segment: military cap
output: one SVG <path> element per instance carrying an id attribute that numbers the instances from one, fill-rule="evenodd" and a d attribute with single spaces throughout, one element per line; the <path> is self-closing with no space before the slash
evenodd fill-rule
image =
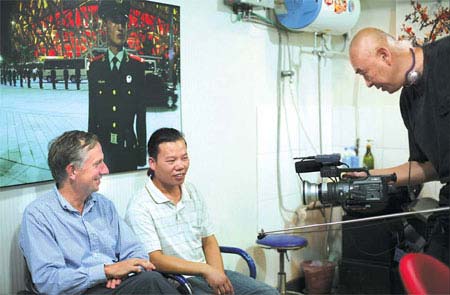
<path id="1" fill-rule="evenodd" d="M 120 23 L 122 24 L 127 23 L 130 9 L 130 0 L 100 0 L 98 11 L 99 17 L 105 20 L 108 19 L 115 23 Z"/>

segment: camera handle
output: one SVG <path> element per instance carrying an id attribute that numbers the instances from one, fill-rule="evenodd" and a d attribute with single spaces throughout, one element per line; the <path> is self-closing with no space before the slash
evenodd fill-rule
<path id="1" fill-rule="evenodd" d="M 366 168 L 339 168 L 335 166 L 325 166 L 320 169 L 320 175 L 322 178 L 326 177 L 330 178 L 333 177 L 337 177 L 341 180 L 341 175 L 342 173 L 351 172 L 365 172 L 367 175 L 367 177 L 370 176 L 369 170 Z"/>

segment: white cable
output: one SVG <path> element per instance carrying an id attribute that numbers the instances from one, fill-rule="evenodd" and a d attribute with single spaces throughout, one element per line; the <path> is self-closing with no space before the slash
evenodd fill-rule
<path id="1" fill-rule="evenodd" d="M 281 69 L 283 62 L 282 37 L 280 31 L 278 31 L 279 39 L 279 43 L 278 50 L 279 48 L 278 59 L 277 84 L 277 145 L 277 149 L 276 153 L 277 155 L 276 159 L 277 163 L 276 173 L 277 177 L 277 189 L 278 201 L 280 213 L 284 221 L 288 220 L 284 215 L 285 212 L 293 214 L 296 214 L 298 219 L 298 213 L 295 211 L 287 209 L 284 204 L 283 199 L 281 185 L 281 163 L 280 159 L 281 131 L 281 108 L 283 104 L 284 90 L 282 86 L 282 81 L 280 78 Z"/>
<path id="2" fill-rule="evenodd" d="M 344 42 L 342 48 L 338 50 L 336 50 L 332 48 L 328 48 L 328 47 L 325 41 L 324 43 L 324 46 L 327 52 L 332 52 L 343 53 L 345 50 L 347 45 L 348 35 L 347 33 L 342 35 L 344 39 Z M 332 36 L 331 35 L 327 35 L 331 40 Z M 324 40 L 324 35 L 322 37 Z"/>

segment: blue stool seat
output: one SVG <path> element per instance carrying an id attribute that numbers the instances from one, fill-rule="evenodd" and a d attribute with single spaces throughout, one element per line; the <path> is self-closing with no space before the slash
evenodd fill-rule
<path id="1" fill-rule="evenodd" d="M 295 250 L 300 249 L 307 246 L 308 242 L 305 238 L 298 236 L 294 235 L 282 234 L 274 234 L 270 235 L 266 235 L 265 237 L 256 239 L 256 243 L 263 248 L 275 249 L 279 254 L 279 267 L 277 288 L 281 295 L 292 294 L 300 294 L 295 292 L 286 290 L 286 274 L 284 268 L 284 256 L 286 256 L 288 250 Z"/>
<path id="2" fill-rule="evenodd" d="M 283 249 L 292 250 L 297 248 L 301 248 L 306 247 L 308 243 L 306 239 L 302 237 L 298 236 L 283 234 L 277 235 L 268 235 L 263 238 L 256 241 L 257 244 L 271 248 Z"/>

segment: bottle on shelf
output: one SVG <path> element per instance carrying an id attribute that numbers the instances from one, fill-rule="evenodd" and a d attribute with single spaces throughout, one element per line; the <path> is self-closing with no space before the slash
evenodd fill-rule
<path id="1" fill-rule="evenodd" d="M 371 140 L 368 140 L 366 147 L 366 152 L 363 158 L 363 164 L 364 168 L 369 169 L 374 169 L 374 159 L 373 155 L 371 151 Z"/>
<path id="2" fill-rule="evenodd" d="M 356 153 L 356 149 L 355 146 L 351 146 L 349 149 L 350 159 L 350 167 L 353 168 L 358 168 L 359 166 L 359 158 Z"/>
<path id="3" fill-rule="evenodd" d="M 348 165 L 348 167 L 351 167 L 351 156 L 349 152 L 349 147 L 346 147 L 345 146 L 344 151 L 342 155 L 342 162 Z"/>

